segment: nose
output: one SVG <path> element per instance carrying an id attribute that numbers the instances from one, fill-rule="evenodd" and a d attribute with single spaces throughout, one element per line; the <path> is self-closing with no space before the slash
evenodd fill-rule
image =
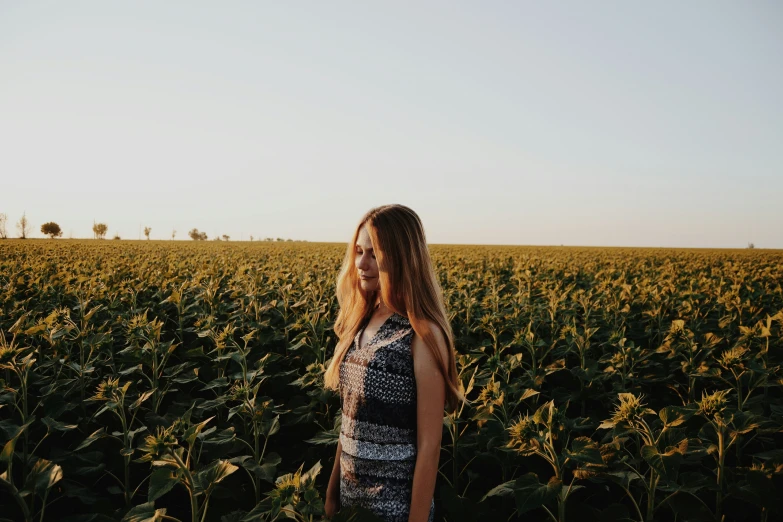
<path id="1" fill-rule="evenodd" d="M 369 261 L 366 253 L 364 253 L 357 257 L 357 266 L 360 270 L 365 271 L 369 268 Z"/>

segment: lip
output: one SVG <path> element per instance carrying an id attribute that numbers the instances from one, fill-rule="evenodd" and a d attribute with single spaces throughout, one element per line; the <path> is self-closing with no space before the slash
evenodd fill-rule
<path id="1" fill-rule="evenodd" d="M 374 277 L 370 277 L 362 275 L 360 275 L 360 279 L 365 280 L 374 279 Z"/>

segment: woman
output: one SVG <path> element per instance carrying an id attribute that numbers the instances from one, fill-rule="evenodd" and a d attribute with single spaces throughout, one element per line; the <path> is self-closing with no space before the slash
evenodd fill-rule
<path id="1" fill-rule="evenodd" d="M 452 411 L 464 397 L 455 362 L 452 332 L 446 316 L 441 290 L 432 265 L 421 221 L 414 211 L 402 205 L 387 205 L 370 210 L 361 220 L 349 245 L 337 283 L 337 295 L 340 309 L 334 328 L 339 340 L 325 376 L 325 387 L 341 391 L 342 423 L 335 461 L 327 490 L 326 513 L 330 517 L 339 509 L 354 505 L 363 506 L 388 522 L 428 522 L 434 518 L 434 491 L 438 469 L 444 407 Z"/>

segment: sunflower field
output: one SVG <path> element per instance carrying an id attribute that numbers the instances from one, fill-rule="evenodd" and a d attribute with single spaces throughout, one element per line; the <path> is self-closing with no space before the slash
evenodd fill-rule
<path id="1" fill-rule="evenodd" d="M 340 427 L 340 396 L 323 388 L 323 373 L 334 350 L 335 284 L 345 244 L 30 240 L 0 241 L 0 520 L 21 521 L 320 521 Z M 435 494 L 437 519 L 451 522 L 534 520 L 567 521 L 770 521 L 783 519 L 783 287 L 783 252 L 758 250 L 695 250 L 431 245 L 455 337 L 458 367 L 469 402 L 444 418 L 440 467 Z M 362 509 L 343 509 L 332 521 L 374 520 Z"/>

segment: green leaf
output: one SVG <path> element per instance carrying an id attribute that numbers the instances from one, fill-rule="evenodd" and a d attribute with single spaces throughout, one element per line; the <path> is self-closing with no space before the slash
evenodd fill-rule
<path id="1" fill-rule="evenodd" d="M 221 388 L 225 387 L 229 385 L 228 379 L 224 377 L 220 377 L 211 381 L 199 390 L 204 391 L 216 388 Z"/>
<path id="2" fill-rule="evenodd" d="M 235 427 L 231 427 L 218 431 L 216 431 L 214 427 L 208 436 L 204 436 L 206 432 L 201 433 L 199 436 L 203 444 L 212 445 L 219 445 L 233 443 L 236 439 Z"/>
<path id="3" fill-rule="evenodd" d="M 130 367 L 119 372 L 118 371 L 118 375 L 125 376 L 135 372 L 142 372 L 143 367 L 142 364 L 138 364 L 138 365 Z"/>
<path id="4" fill-rule="evenodd" d="M 487 498 L 493 496 L 510 496 L 514 495 L 514 485 L 517 480 L 511 480 L 500 484 L 494 487 L 481 498 L 480 502 L 483 502 Z"/>
<path id="5" fill-rule="evenodd" d="M 99 439 L 107 436 L 104 428 L 100 428 L 94 432 L 90 435 L 77 446 L 73 451 L 78 451 L 88 446 L 94 442 Z"/>
<path id="6" fill-rule="evenodd" d="M 314 481 L 316 476 L 318 475 L 322 468 L 322 466 L 319 459 L 311 468 L 311 469 L 301 475 L 301 483 L 303 487 L 307 486 L 310 482 Z"/>
<path id="7" fill-rule="evenodd" d="M 21 427 L 16 424 L 10 420 L 7 419 L 0 421 L 0 434 L 4 434 L 4 438 L 9 439 L 15 437 Z"/>
<path id="8" fill-rule="evenodd" d="M 279 431 L 280 427 L 279 415 L 277 415 L 270 421 L 264 421 L 262 426 L 262 430 L 266 437 L 269 437 L 275 434 Z"/>
<path id="9" fill-rule="evenodd" d="M 138 433 L 142 432 L 147 431 L 147 427 L 145 426 L 141 426 L 141 427 L 134 430 L 129 430 L 128 435 L 131 442 L 134 438 Z"/>
<path id="10" fill-rule="evenodd" d="M 257 522 L 268 519 L 267 515 L 269 514 L 272 506 L 272 498 L 267 497 L 256 505 L 253 509 L 244 515 L 238 522 Z"/>
<path id="11" fill-rule="evenodd" d="M 123 517 L 122 522 L 160 522 L 164 520 L 162 516 L 166 514 L 166 508 L 159 509 L 155 509 L 154 502 L 148 502 L 134 507 Z"/>
<path id="12" fill-rule="evenodd" d="M 200 423 L 192 425 L 186 430 L 182 437 L 191 447 L 194 443 L 198 435 L 210 420 L 214 419 L 214 416 L 208 418 Z"/>
<path id="13" fill-rule="evenodd" d="M 339 440 L 339 426 L 336 431 L 334 430 L 322 431 L 318 433 L 313 437 L 304 441 L 312 444 L 325 445 L 334 445 L 338 444 Z M 444 416 L 444 420 L 449 417 Z"/>
<path id="14" fill-rule="evenodd" d="M 83 452 L 71 452 L 65 453 L 59 458 L 53 460 L 64 467 L 67 471 L 68 478 L 87 476 L 100 476 L 106 467 L 106 454 L 102 451 L 85 451 Z"/>
<path id="15" fill-rule="evenodd" d="M 660 410 L 659 416 L 666 428 L 676 427 L 682 424 L 691 418 L 697 411 L 696 406 L 687 406 L 683 407 L 677 406 L 667 406 Z"/>
<path id="16" fill-rule="evenodd" d="M 537 395 L 541 393 L 531 388 L 525 390 L 519 400 L 524 400 L 531 397 L 532 397 Z"/>
<path id="17" fill-rule="evenodd" d="M 49 489 L 62 479 L 63 475 L 61 467 L 48 460 L 39 458 L 35 463 L 26 477 L 24 488 L 20 494 L 29 493 L 35 493 L 41 496 Z"/>
<path id="18" fill-rule="evenodd" d="M 516 503 L 517 513 L 521 515 L 545 504 L 555 498 L 562 488 L 562 482 L 553 476 L 547 484 L 540 483 L 536 474 L 531 472 L 516 479 L 514 486 L 514 492 Z"/>
<path id="19" fill-rule="evenodd" d="M 628 489 L 631 482 L 640 478 L 635 472 L 627 471 L 618 471 L 614 472 L 608 472 L 604 474 L 608 479 L 624 488 L 624 489 Z"/>
<path id="20" fill-rule="evenodd" d="M 739 497 L 755 505 L 760 506 L 773 513 L 779 512 L 780 507 L 780 503 L 773 480 L 763 472 L 758 470 L 748 470 L 745 474 L 745 480 L 733 488 L 733 493 Z"/>
<path id="21" fill-rule="evenodd" d="M 9 462 L 13 459 L 15 444 L 17 439 L 16 437 L 9 440 L 4 446 L 2 452 L 0 452 L 0 462 Z"/>
<path id="22" fill-rule="evenodd" d="M 84 505 L 91 506 L 97 503 L 101 498 L 101 494 L 95 490 L 98 488 L 88 487 L 72 481 L 64 480 L 60 484 L 64 496 L 75 499 L 76 499 Z M 86 522 L 89 520 L 88 515 L 81 515 L 83 521 Z M 76 516 L 67 518 L 72 520 L 72 522 L 76 522 L 77 518 Z M 61 522 L 68 519 L 62 518 L 57 521 Z M 91 515 L 97 518 L 97 515 Z M 101 520 L 106 520 L 106 518 L 102 518 Z"/>
<path id="23" fill-rule="evenodd" d="M 49 417 L 45 417 L 40 420 L 50 430 L 65 432 L 72 430 L 79 426 L 76 424 L 66 424 L 62 422 L 53 419 Z"/>
<path id="24" fill-rule="evenodd" d="M 150 397 L 153 395 L 156 389 L 153 389 L 143 392 L 137 399 L 129 408 L 130 411 L 133 411 L 140 407 L 142 403 L 146 401 Z"/>
<path id="25" fill-rule="evenodd" d="M 600 452 L 599 445 L 594 441 L 588 437 L 576 437 L 571 445 L 571 450 L 563 449 L 563 455 L 567 458 L 585 464 L 602 464 L 604 463 Z"/>
<path id="26" fill-rule="evenodd" d="M 274 484 L 276 480 L 277 468 L 278 463 L 267 462 L 265 458 L 263 463 L 252 471 L 263 480 L 272 484 Z"/>
<path id="27" fill-rule="evenodd" d="M 753 457 L 763 460 L 768 460 L 776 463 L 783 462 L 783 449 L 776 449 L 754 454 Z"/>
<path id="28" fill-rule="evenodd" d="M 675 492 L 675 490 L 694 493 L 704 488 L 713 487 L 715 483 L 715 479 L 713 476 L 707 475 L 701 472 L 683 472 L 678 475 L 678 485 L 670 489 Z"/>
<path id="29" fill-rule="evenodd" d="M 217 460 L 209 466 L 195 474 L 194 479 L 196 492 L 204 492 L 212 489 L 217 484 L 237 470 L 238 467 L 225 460 Z"/>
<path id="30" fill-rule="evenodd" d="M 13 457 L 15 445 L 19 437 L 34 421 L 36 417 L 32 416 L 23 426 L 17 426 L 5 425 L 11 434 L 11 437 L 4 446 L 2 452 L 0 452 L 0 462 L 10 462 Z"/>
<path id="31" fill-rule="evenodd" d="M 537 423 L 546 426 L 551 419 L 552 414 L 556 411 L 553 400 L 552 400 L 540 406 L 534 414 L 532 419 Z"/>
<path id="32" fill-rule="evenodd" d="M 296 504 L 296 509 L 304 518 L 308 519 L 313 516 L 323 515 L 324 511 L 324 504 L 317 489 L 311 484 L 300 497 L 300 502 Z"/>
<path id="33" fill-rule="evenodd" d="M 152 472 L 149 483 L 148 494 L 148 501 L 152 502 L 166 494 L 180 481 L 176 470 L 164 467 L 157 467 Z"/>
<path id="34" fill-rule="evenodd" d="M 192 382 L 198 380 L 198 374 L 196 369 L 190 369 L 187 371 L 182 373 L 175 377 L 171 378 L 171 382 L 181 384 Z"/>
<path id="35" fill-rule="evenodd" d="M 748 412 L 737 412 L 733 415 L 732 424 L 732 428 L 730 432 L 733 437 L 737 435 L 746 434 L 760 427 L 762 423 L 762 419 L 756 415 Z"/>
<path id="36" fill-rule="evenodd" d="M 227 399 L 223 396 L 220 396 L 214 399 L 202 401 L 196 405 L 196 409 L 203 410 L 208 410 L 215 409 L 219 407 L 224 405 Z"/>
<path id="37" fill-rule="evenodd" d="M 654 446 L 644 445 L 641 450 L 641 454 L 645 461 L 660 475 L 670 480 L 675 480 L 678 470 L 683 458 L 683 451 L 677 447 L 672 447 L 662 454 Z"/>

